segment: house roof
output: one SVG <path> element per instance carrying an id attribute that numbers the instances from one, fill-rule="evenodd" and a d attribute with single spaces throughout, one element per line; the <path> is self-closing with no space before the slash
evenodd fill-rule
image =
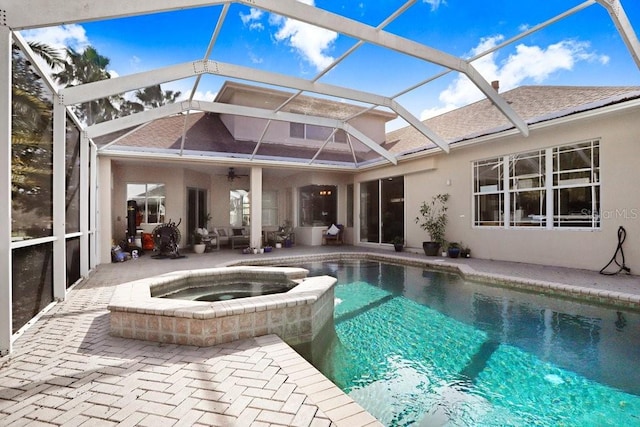
<path id="1" fill-rule="evenodd" d="M 522 86 L 500 94 L 529 125 L 530 125 L 622 102 L 628 100 L 640 98 L 640 87 L 632 86 L 612 87 L 546 86 Z M 512 129 L 513 125 L 498 111 L 492 103 L 485 99 L 474 103 L 423 121 L 423 123 L 440 135 L 451 144 Z M 418 151 L 435 147 L 435 144 L 411 127 L 404 127 L 387 134 L 387 149 L 396 154 Z"/>
<path id="2" fill-rule="evenodd" d="M 339 128 L 359 139 L 369 153 L 364 157 L 385 159 L 392 164 L 397 164 L 396 153 L 414 149 L 421 149 L 434 143 L 445 152 L 449 151 L 447 140 L 457 141 L 460 137 L 443 135 L 419 120 L 403 103 L 420 88 L 450 73 L 464 76 L 491 102 L 490 119 L 480 116 L 479 123 L 517 129 L 524 137 L 530 133 L 526 121 L 502 95 L 493 90 L 487 79 L 476 67 L 477 60 L 549 28 L 577 28 L 576 22 L 592 26 L 613 25 L 630 54 L 633 65 L 640 68 L 640 42 L 621 2 L 608 0 L 585 1 L 578 5 L 558 5 L 544 18 L 532 15 L 527 7 L 520 7 L 524 21 L 546 19 L 520 26 L 517 33 L 493 47 L 477 45 L 487 49 L 468 57 L 468 49 L 446 37 L 430 37 L 428 32 L 412 25 L 403 25 L 401 20 L 408 16 L 418 16 L 430 2 L 403 1 L 380 8 L 378 2 L 372 2 L 356 14 L 329 2 L 322 8 L 304 1 L 286 0 L 241 1 L 161 0 L 142 2 L 112 0 L 108 3 L 90 0 L 80 3 L 61 0 L 24 0 L 9 3 L 4 7 L 5 26 L 10 29 L 14 41 L 35 67 L 40 69 L 34 53 L 19 31 L 57 25 L 90 22 L 108 22 L 129 24 L 126 20 L 140 16 L 150 16 L 160 12 L 171 14 L 172 28 L 211 27 L 204 36 L 192 38 L 189 43 L 202 48 L 198 54 L 178 63 L 184 57 L 168 44 L 166 52 L 156 54 L 156 68 L 103 80 L 60 88 L 49 78 L 42 79 L 73 117 L 73 107 L 87 102 L 170 82 L 181 82 L 191 88 L 189 99 L 172 105 L 167 105 L 87 126 L 74 119 L 87 137 L 95 141 L 114 140 L 113 134 L 125 135 L 117 141 L 132 144 L 129 134 L 134 127 L 164 117 L 195 111 L 279 120 L 283 116 L 296 118 L 307 124 L 327 123 L 326 115 L 342 117 L 352 112 L 339 103 L 331 105 L 319 101 L 295 100 L 283 109 L 247 108 L 203 99 L 202 83 L 220 82 L 226 79 L 246 81 L 261 86 L 291 90 L 298 95 L 349 101 L 371 111 L 383 108 L 392 111 L 414 129 L 386 144 L 368 139 L 346 121 L 329 127 Z M 235 55 L 237 49 L 225 49 L 232 45 L 238 47 L 246 34 L 255 28 L 237 17 L 251 16 L 255 13 L 320 29 L 335 37 L 327 63 L 323 62 L 309 72 L 291 65 L 298 55 L 270 55 L 269 48 L 259 54 L 270 60 L 244 61 Z M 161 133 L 151 144 L 176 146 L 176 139 L 187 142 L 187 134 L 177 138 Z M 474 34 L 491 34 L 492 29 L 502 18 L 498 9 L 489 19 L 476 19 L 477 23 L 493 22 L 492 26 Z M 593 15 L 587 14 L 592 5 L 598 5 L 606 22 L 593 20 Z M 310 154 L 309 163 L 314 163 L 318 151 L 304 147 L 294 147 L 288 154 L 305 150 Z M 190 14 L 181 15 L 188 9 L 195 9 L 202 17 L 202 24 Z M 365 49 L 375 55 L 375 61 L 362 61 Z M 480 128 L 461 133 L 463 138 L 485 131 Z M 555 27 L 566 19 L 583 19 L 562 27 Z M 375 84 L 386 80 L 395 82 L 386 89 Z M 468 125 L 469 113 L 458 129 Z M 401 71 L 416 70 L 410 78 Z M 267 45 L 257 44 L 251 48 L 260 50 Z M 225 87 L 217 91 L 223 100 Z M 351 147 L 353 157 L 361 154 Z M 451 35 L 457 29 L 452 20 Z M 191 137 L 193 145 L 202 140 Z M 236 141 L 234 147 L 246 144 Z M 48 13 L 32 13 L 45 9 Z M 264 147 L 269 150 L 283 147 Z"/>
<path id="3" fill-rule="evenodd" d="M 197 112 L 187 115 L 181 114 L 155 120 L 125 134 L 119 133 L 112 138 L 106 138 L 100 142 L 113 141 L 115 147 L 141 151 L 156 150 L 184 151 L 242 158 L 248 158 L 255 150 L 258 141 L 247 141 L 235 140 L 218 115 L 214 113 Z M 631 86 L 617 87 L 527 86 L 523 86 L 503 93 L 503 97 L 529 125 L 567 116 L 583 111 L 587 111 L 633 99 L 640 99 L 640 87 Z M 452 144 L 513 129 L 512 125 L 488 98 L 466 106 L 423 121 Z M 436 146 L 413 127 L 409 126 L 388 133 L 384 147 L 396 155 L 422 151 Z M 260 145 L 255 155 L 264 158 L 288 158 L 294 160 L 308 160 L 317 152 L 317 148 L 271 142 Z M 332 149 L 330 144 L 316 157 L 319 162 L 353 163 L 354 153 L 358 163 L 363 163 L 381 158 L 375 152 L 359 150 L 353 153 L 344 148 Z M 348 110 L 352 105 L 320 99 L 317 104 L 323 108 L 321 115 Z M 248 93 L 252 91 L 250 87 L 234 84 L 229 86 Z M 220 101 L 229 102 L 233 97 L 227 92 L 219 96 Z M 386 120 L 391 114 L 383 112 L 381 119 Z M 278 92 L 276 102 L 287 94 Z M 309 105 L 316 104 L 314 100 L 305 98 Z M 182 147 L 183 130 L 185 137 Z M 338 104 L 334 109 L 331 104 Z"/>
<path id="4" fill-rule="evenodd" d="M 396 118 L 398 114 L 375 108 L 370 110 L 368 106 L 361 106 L 346 102 L 339 102 L 333 99 L 327 99 L 305 95 L 299 95 L 292 98 L 293 93 L 269 88 L 230 81 L 225 81 L 214 101 L 249 106 L 254 106 L 253 102 L 247 102 L 253 94 L 269 98 L 269 104 L 262 108 L 276 108 L 281 107 L 281 111 L 284 111 L 308 115 L 330 118 L 338 120 L 345 120 L 365 112 L 369 115 L 374 115 L 386 122 Z M 247 95 L 247 97 L 242 98 L 238 96 Z"/>
<path id="5" fill-rule="evenodd" d="M 181 150 L 183 130 L 185 135 L 183 148 L 186 152 L 242 158 L 248 158 L 253 154 L 258 141 L 235 140 L 217 113 L 194 112 L 188 115 L 181 114 L 155 120 L 130 131 L 124 135 L 118 134 L 116 139 L 103 137 L 98 145 L 113 142 L 113 147 L 119 149 L 125 148 L 134 151 L 173 151 L 177 152 Z M 260 158 L 287 158 L 295 160 L 307 161 L 316 154 L 318 148 L 272 143 L 260 145 L 256 154 Z M 353 163 L 353 154 L 349 151 L 326 148 L 316 157 L 319 162 Z M 380 157 L 373 153 L 365 151 L 360 151 L 355 153 L 358 163 Z"/>

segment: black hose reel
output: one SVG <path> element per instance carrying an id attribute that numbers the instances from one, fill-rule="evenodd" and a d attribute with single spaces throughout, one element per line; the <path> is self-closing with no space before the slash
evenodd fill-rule
<path id="1" fill-rule="evenodd" d="M 606 266 L 600 270 L 600 274 L 607 275 L 615 275 L 623 271 L 624 271 L 628 274 L 631 274 L 631 269 L 626 266 L 624 252 L 622 246 L 626 238 L 626 231 L 624 227 L 620 226 L 617 233 L 618 241 L 616 250 L 613 256 Z M 613 272 L 606 272 L 604 271 L 613 264 L 615 264 L 619 267 L 617 271 Z M 618 261 L 618 254 L 620 254 L 621 262 Z"/>

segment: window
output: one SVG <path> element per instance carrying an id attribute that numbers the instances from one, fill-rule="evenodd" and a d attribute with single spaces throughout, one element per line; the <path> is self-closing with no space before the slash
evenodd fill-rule
<path id="1" fill-rule="evenodd" d="M 165 223 L 165 184 L 151 183 L 149 184 L 127 184 L 127 200 L 134 200 L 142 217 L 140 222 L 150 224 Z"/>
<path id="2" fill-rule="evenodd" d="M 329 226 L 337 221 L 337 187 L 330 185 L 308 185 L 300 189 L 300 226 Z"/>
<path id="3" fill-rule="evenodd" d="M 475 207 L 474 220 L 474 225 L 485 226 L 500 226 L 504 225 L 503 218 L 503 175 L 504 177 L 503 166 L 504 162 L 502 158 L 497 158 L 493 159 L 480 161 L 474 163 L 474 203 Z"/>
<path id="4" fill-rule="evenodd" d="M 347 187 L 347 227 L 353 227 L 354 223 L 354 184 L 348 184 Z"/>
<path id="5" fill-rule="evenodd" d="M 599 162 L 599 141 L 590 142 L 553 148 L 553 175 L 554 227 L 600 227 L 600 221 L 598 213 L 600 209 Z"/>
<path id="6" fill-rule="evenodd" d="M 304 139 L 305 137 L 305 124 L 301 123 L 292 123 L 294 122 L 290 123 L 290 137 L 295 138 Z"/>
<path id="7" fill-rule="evenodd" d="M 279 225 L 278 220 L 278 208 L 277 191 L 263 191 L 262 200 L 262 226 L 275 226 Z"/>
<path id="8" fill-rule="evenodd" d="M 334 142 L 343 143 L 347 143 L 347 135 L 345 131 L 341 129 L 337 129 L 335 133 L 333 133 L 333 128 L 321 126 L 299 123 L 290 123 L 290 137 L 294 138 L 321 141 L 325 141 L 328 139 Z"/>
<path id="9" fill-rule="evenodd" d="M 230 191 L 230 225 L 238 227 L 250 225 L 250 207 L 249 192 L 245 190 L 239 189 Z"/>
<path id="10" fill-rule="evenodd" d="M 540 227 L 545 225 L 544 218 L 546 213 L 545 166 L 545 151 L 536 151 L 509 156 L 510 173 L 509 180 L 510 220 L 509 225 L 514 226 L 529 226 Z"/>
<path id="11" fill-rule="evenodd" d="M 474 162 L 473 166 L 474 182 L 474 226 L 538 227 L 553 228 L 596 228 L 601 226 L 598 213 L 600 209 L 599 160 L 599 141 L 586 142 L 500 157 Z"/>

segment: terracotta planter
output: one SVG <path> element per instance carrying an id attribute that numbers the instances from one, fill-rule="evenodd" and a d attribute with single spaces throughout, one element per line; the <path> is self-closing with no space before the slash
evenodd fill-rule
<path id="1" fill-rule="evenodd" d="M 201 254 L 205 252 L 206 246 L 205 244 L 194 244 L 193 247 L 194 252 L 198 254 Z"/>

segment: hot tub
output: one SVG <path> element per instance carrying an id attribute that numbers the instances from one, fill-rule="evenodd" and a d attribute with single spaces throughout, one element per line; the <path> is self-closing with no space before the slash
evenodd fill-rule
<path id="1" fill-rule="evenodd" d="M 294 345 L 310 342 L 333 317 L 335 278 L 329 276 L 307 277 L 308 271 L 300 268 L 240 266 L 180 271 L 117 285 L 110 306 L 110 335 L 165 343 L 201 346 L 211 346 L 240 339 L 270 334 L 276 334 L 289 344 Z M 273 289 L 272 285 L 277 284 L 284 286 L 280 293 L 249 295 L 239 298 L 232 297 L 231 292 L 239 284 L 250 284 L 252 288 Z M 193 299 L 180 299 L 159 297 L 182 293 L 204 296 L 216 294 L 218 299 L 212 302 Z"/>

